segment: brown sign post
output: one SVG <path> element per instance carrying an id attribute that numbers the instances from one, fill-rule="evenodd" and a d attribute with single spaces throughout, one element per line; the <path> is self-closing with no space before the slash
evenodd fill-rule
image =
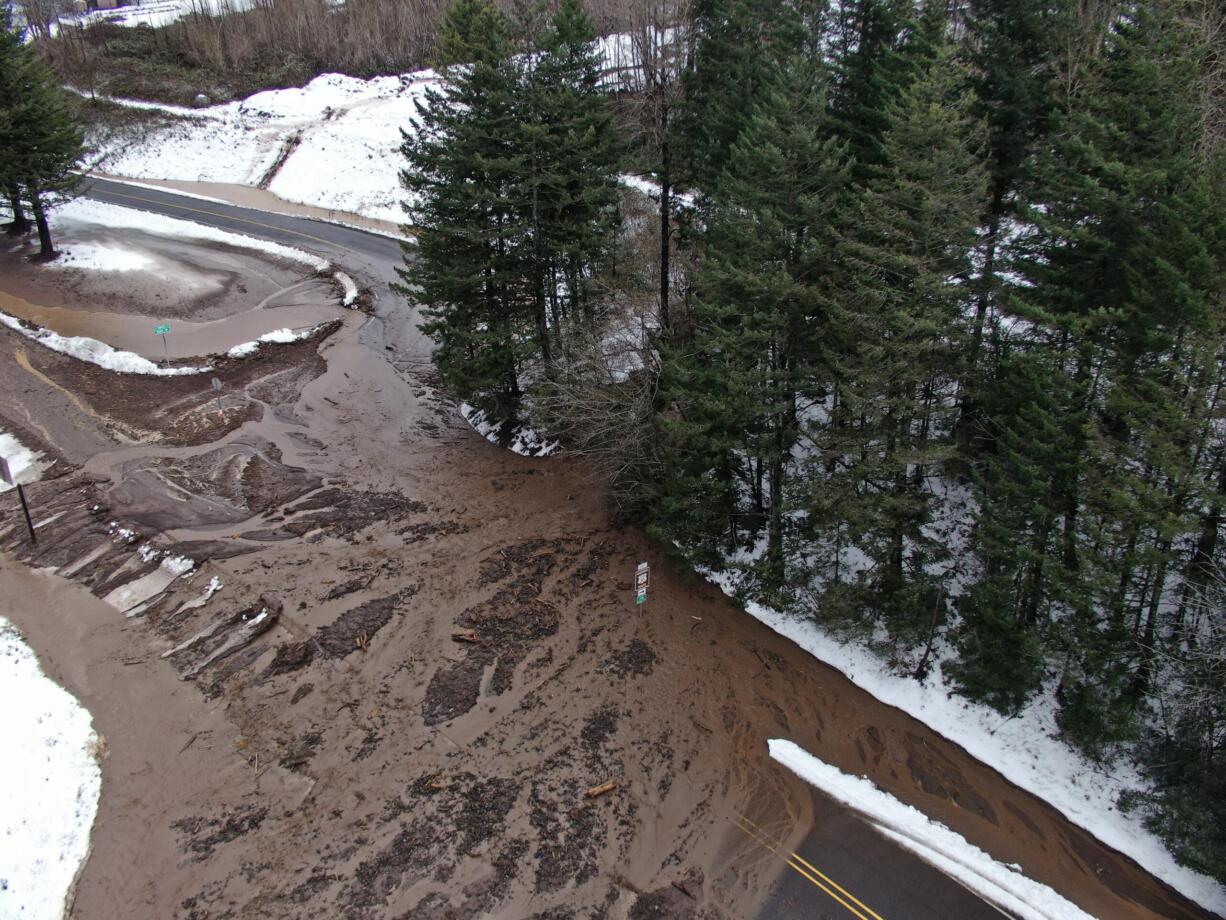
<path id="1" fill-rule="evenodd" d="M 37 544 L 35 532 L 28 506 L 22 485 L 16 481 L 6 458 L 0 456 L 0 478 L 6 483 L 15 487 L 19 497 L 32 544 Z"/>

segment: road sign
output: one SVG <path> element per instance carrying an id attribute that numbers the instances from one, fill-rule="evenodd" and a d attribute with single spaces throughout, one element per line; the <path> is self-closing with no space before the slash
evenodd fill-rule
<path id="1" fill-rule="evenodd" d="M 214 376 L 211 381 L 211 386 L 214 391 L 220 391 L 222 385 L 219 379 Z"/>
<path id="2" fill-rule="evenodd" d="M 153 327 L 153 334 L 161 336 L 163 342 L 165 359 L 167 364 L 169 364 L 168 346 L 166 336 L 170 331 L 170 324 L 166 323 L 161 323 Z"/>
<path id="3" fill-rule="evenodd" d="M 650 581 L 649 568 L 648 563 L 644 561 L 638 564 L 635 575 L 636 604 L 641 605 L 645 603 Z"/>
<path id="4" fill-rule="evenodd" d="M 11 486 L 16 484 L 14 476 L 8 464 L 7 458 L 0 456 L 0 480 Z"/>

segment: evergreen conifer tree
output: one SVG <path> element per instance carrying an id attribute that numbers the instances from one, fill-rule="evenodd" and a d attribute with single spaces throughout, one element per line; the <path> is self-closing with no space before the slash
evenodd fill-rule
<path id="1" fill-rule="evenodd" d="M 11 14 L 7 5 L 0 12 L 0 121 L 0 183 L 14 212 L 14 222 L 19 228 L 24 222 L 23 203 L 28 205 L 34 217 L 40 241 L 40 258 L 49 259 L 55 255 L 47 214 L 56 204 L 70 196 L 80 182 L 75 170 L 84 153 L 82 132 L 69 111 L 56 75 L 32 46 L 23 43 L 11 26 Z"/>
<path id="2" fill-rule="evenodd" d="M 943 591 L 931 573 L 946 551 L 930 529 L 941 499 L 931 489 L 950 454 L 959 363 L 965 351 L 971 249 L 986 179 L 978 153 L 982 146 L 980 126 L 969 114 L 971 100 L 949 44 L 931 45 L 929 61 L 887 109 L 876 178 L 871 180 L 858 214 L 845 233 L 840 253 L 849 276 L 843 298 L 856 334 L 842 363 L 842 410 L 857 421 L 844 438 L 833 482 L 819 468 L 816 479 L 841 496 L 838 514 L 855 521 L 856 543 L 872 564 L 866 602 L 898 633 L 911 640 L 942 604 Z"/>
<path id="3" fill-rule="evenodd" d="M 408 222 L 412 240 L 404 245 L 401 292 L 411 301 L 422 304 L 427 321 L 422 328 L 436 341 L 435 363 L 454 393 L 502 424 L 501 437 L 508 443 L 518 419 L 522 394 L 519 374 L 529 351 L 524 333 L 531 328 L 533 291 L 525 289 L 518 206 L 521 201 L 524 150 L 517 144 L 521 113 L 517 97 L 517 74 L 507 18 L 487 0 L 458 0 L 448 11 L 441 35 L 441 89 L 428 91 L 411 132 L 405 132 L 401 151 L 408 161 L 400 179 L 409 196 Z"/>
<path id="4" fill-rule="evenodd" d="M 783 66 L 736 143 L 704 216 L 707 247 L 692 306 L 693 336 L 666 350 L 665 397 L 673 408 L 665 423 L 677 461 L 656 521 L 667 531 L 670 525 L 685 533 L 685 517 L 700 507 L 707 529 L 695 540 L 712 550 L 748 532 L 766 531 L 765 552 L 758 565 L 761 582 L 770 591 L 787 584 L 787 531 L 794 449 L 800 436 L 802 414 L 817 380 L 823 379 L 823 338 L 833 329 L 829 299 L 833 230 L 838 220 L 848 173 L 845 147 L 831 137 L 825 123 L 824 72 L 804 58 L 794 58 Z"/>

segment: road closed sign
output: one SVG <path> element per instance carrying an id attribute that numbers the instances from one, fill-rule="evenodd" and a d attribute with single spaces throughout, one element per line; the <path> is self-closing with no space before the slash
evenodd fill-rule
<path id="1" fill-rule="evenodd" d="M 648 562 L 644 561 L 639 563 L 636 570 L 635 578 L 636 605 L 642 605 L 646 602 L 650 578 Z"/>

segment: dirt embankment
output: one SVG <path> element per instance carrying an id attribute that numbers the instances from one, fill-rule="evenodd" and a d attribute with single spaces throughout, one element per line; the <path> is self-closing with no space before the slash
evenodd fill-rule
<path id="1" fill-rule="evenodd" d="M 13 497 L 0 495 L 0 588 L 42 659 L 93 712 L 110 750 L 92 852 L 75 894 L 78 917 L 685 917 L 751 917 L 782 865 L 738 829 L 741 814 L 795 847 L 814 817 L 810 790 L 767 758 L 765 739 L 785 736 L 846 771 L 862 774 L 1102 917 L 1200 916 L 1189 904 L 925 727 L 876 701 L 731 605 L 720 593 L 663 557 L 638 532 L 611 524 L 600 491 L 578 461 L 528 460 L 498 451 L 467 431 L 420 362 L 390 363 L 346 329 L 329 341 L 287 346 L 249 364 L 218 367 L 227 388 L 256 406 L 239 424 L 187 427 L 184 418 L 209 414 L 207 382 L 115 380 L 47 353 L 28 351 L 31 401 L 60 388 L 80 400 L 83 424 L 150 433 L 142 443 L 114 444 L 69 473 L 29 488 L 40 527 L 39 545 L 28 546 Z M 642 558 L 654 566 L 650 602 L 636 609 L 630 579 Z M 168 580 L 162 562 L 180 554 L 197 561 L 193 574 Z"/>

